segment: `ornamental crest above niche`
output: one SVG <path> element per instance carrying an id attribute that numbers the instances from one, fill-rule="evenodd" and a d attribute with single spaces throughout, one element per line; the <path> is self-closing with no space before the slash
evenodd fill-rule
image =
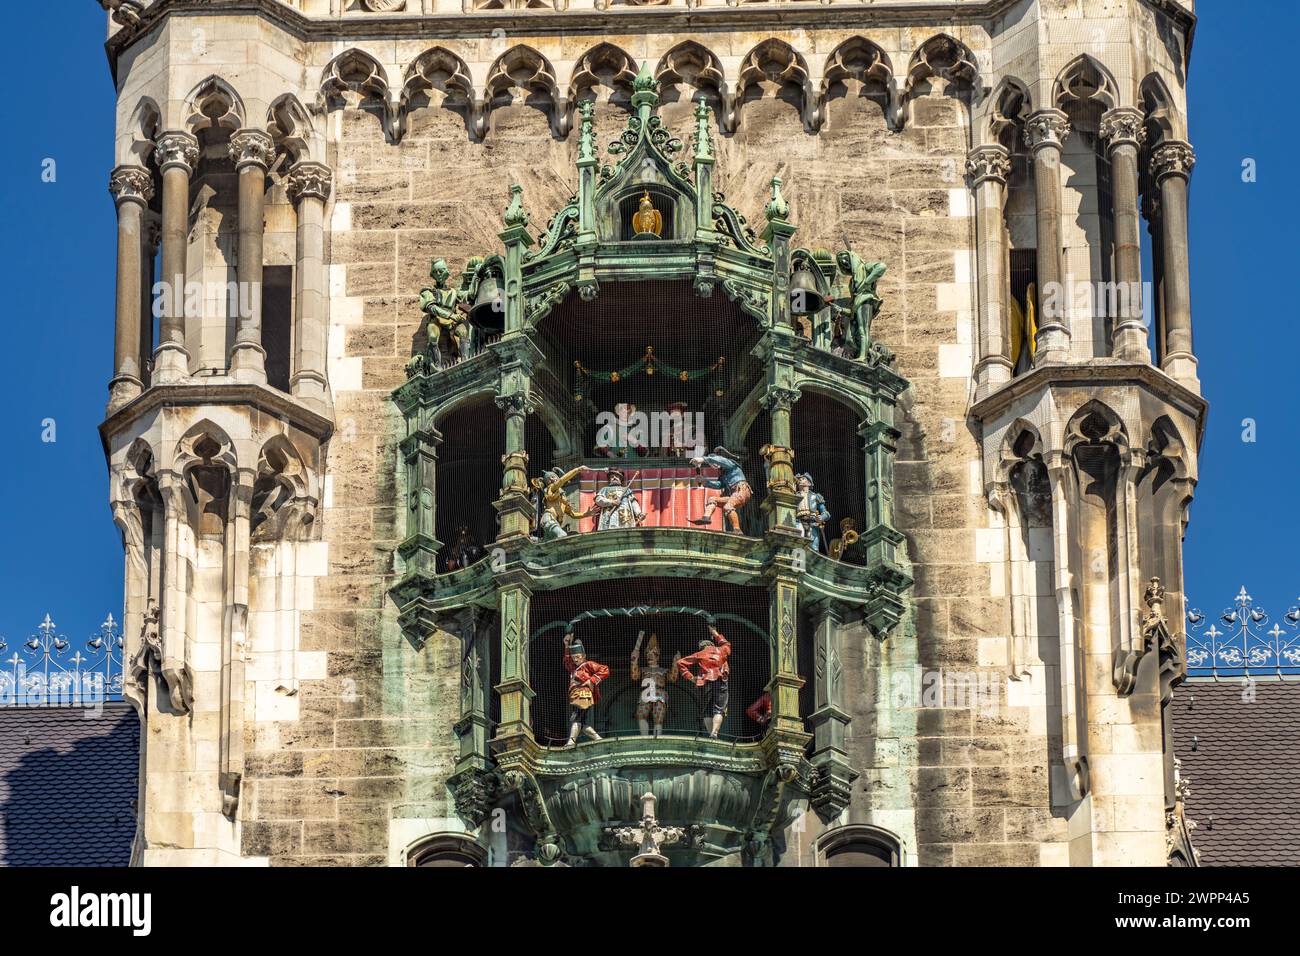
<path id="1" fill-rule="evenodd" d="M 705 299 L 719 289 L 762 329 L 785 325 L 822 351 L 874 367 L 889 366 L 893 355 L 870 340 L 870 322 L 883 304 L 875 289 L 886 265 L 867 262 L 849 247 L 837 253 L 792 248 L 793 226 L 780 179 L 773 179 L 761 235 L 713 187 L 715 157 L 710 106 L 702 99 L 695 106 L 689 147 L 666 127 L 658 113 L 658 83 L 645 63 L 633 82 L 632 112 L 603 160 L 598 154 L 592 100 L 579 104 L 578 191 L 534 236 L 521 188 L 513 185 L 501 235 L 507 252 L 471 258 L 455 282 L 444 261 L 436 259 L 430 273 L 435 282 L 421 292 L 421 308 L 430 318 L 429 346 L 408 363 L 408 376 L 417 377 L 478 353 L 504 331 L 531 329 L 575 291 L 587 302 L 598 297 L 602 283 L 684 279 Z"/>

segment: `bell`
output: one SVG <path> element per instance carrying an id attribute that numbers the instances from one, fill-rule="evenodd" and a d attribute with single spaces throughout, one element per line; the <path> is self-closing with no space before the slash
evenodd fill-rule
<path id="1" fill-rule="evenodd" d="M 818 289 L 813 273 L 805 267 L 801 267 L 791 274 L 790 291 L 790 306 L 792 314 L 799 316 L 807 316 L 815 314 L 825 307 L 826 303 L 823 295 Z"/>
<path id="2" fill-rule="evenodd" d="M 469 312 L 470 323 L 476 328 L 488 333 L 498 333 L 504 331 L 505 319 L 505 299 L 500 279 L 495 273 L 487 273 L 480 280 L 475 301 Z"/>

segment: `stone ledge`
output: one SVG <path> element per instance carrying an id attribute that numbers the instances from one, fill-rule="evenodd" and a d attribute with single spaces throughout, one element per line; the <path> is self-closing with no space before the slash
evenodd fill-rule
<path id="1" fill-rule="evenodd" d="M 142 416 L 164 407 L 179 406 L 250 406 L 290 423 L 323 443 L 333 434 L 334 422 L 312 410 L 291 395 L 266 386 L 243 383 L 212 383 L 197 381 L 193 382 L 151 386 L 140 395 L 109 415 L 98 428 L 106 455 L 111 451 L 111 437 Z"/>
<path id="2" fill-rule="evenodd" d="M 983 23 L 1004 15 L 1019 0 L 894 0 L 890 2 L 836 2 L 793 11 L 784 3 L 750 4 L 740 7 L 693 8 L 685 6 L 596 10 L 485 10 L 468 13 L 372 13 L 363 11 L 336 17 L 308 16 L 277 0 L 157 0 L 143 11 L 137 24 L 117 30 L 105 45 L 115 75 L 118 58 L 133 42 L 159 25 L 169 14 L 191 12 L 216 16 L 264 16 L 299 39 L 326 41 L 379 34 L 394 39 L 448 36 L 479 36 L 500 27 L 515 35 L 632 32 L 652 29 L 661 32 L 696 31 L 713 27 L 750 28 L 772 24 L 834 28 L 933 22 L 951 25 Z M 1170 0 L 1147 0 L 1170 8 L 1170 16 L 1178 16 Z M 1182 11 L 1181 19 L 1191 24 L 1190 15 Z"/>
<path id="3" fill-rule="evenodd" d="M 1103 385 L 1140 385 L 1162 395 L 1196 421 L 1198 450 L 1203 440 L 1208 403 L 1206 399 L 1152 365 L 1097 359 L 1087 363 L 1051 364 L 1035 368 L 1013 379 L 970 407 L 969 415 L 982 423 L 1001 413 L 1015 400 L 1037 391 L 1058 386 Z"/>

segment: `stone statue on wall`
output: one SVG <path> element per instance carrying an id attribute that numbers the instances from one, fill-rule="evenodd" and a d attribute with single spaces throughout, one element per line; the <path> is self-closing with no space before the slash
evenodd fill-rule
<path id="1" fill-rule="evenodd" d="M 840 307 L 840 312 L 848 321 L 846 348 L 849 357 L 861 360 L 866 358 L 870 337 L 870 325 L 884 301 L 876 292 L 876 284 L 886 271 L 884 262 L 866 263 L 855 253 L 850 250 L 843 250 L 837 255 L 836 260 L 839 271 L 849 278 L 850 305 L 847 311 Z"/>
<path id="2" fill-rule="evenodd" d="M 151 660 L 159 664 L 162 659 L 162 647 L 160 623 L 161 610 L 156 601 L 150 600 L 144 614 L 141 629 L 141 642 L 129 665 L 129 678 L 143 687 L 146 682 Z"/>

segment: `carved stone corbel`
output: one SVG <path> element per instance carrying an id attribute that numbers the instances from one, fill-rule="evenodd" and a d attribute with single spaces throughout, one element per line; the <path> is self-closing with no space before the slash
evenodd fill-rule
<path id="1" fill-rule="evenodd" d="M 560 838 L 550 819 L 541 790 L 535 778 L 525 770 L 512 768 L 500 772 L 498 776 L 502 793 L 515 793 L 531 830 L 537 835 L 535 858 L 540 864 L 549 866 L 562 863 L 563 855 Z"/>
<path id="2" fill-rule="evenodd" d="M 500 782 L 495 772 L 473 768 L 461 772 L 449 779 L 448 783 L 458 815 L 471 827 L 479 827 L 491 813 L 500 789 Z"/>
<path id="3" fill-rule="evenodd" d="M 193 707 L 192 676 L 186 657 L 186 627 L 184 605 L 177 597 L 184 593 L 179 576 L 179 525 L 189 519 L 188 495 L 182 477 L 174 471 L 161 471 L 158 476 L 159 491 L 164 503 L 164 547 L 167 554 L 176 558 L 165 562 L 163 591 L 161 672 L 168 691 L 168 697 L 173 713 L 178 716 L 188 715 Z"/>

